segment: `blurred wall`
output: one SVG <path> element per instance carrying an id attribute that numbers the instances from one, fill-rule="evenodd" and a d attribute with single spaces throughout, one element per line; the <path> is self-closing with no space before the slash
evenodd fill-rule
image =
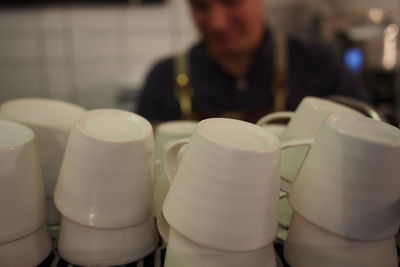
<path id="1" fill-rule="evenodd" d="M 169 0 L 165 4 L 149 6 L 132 5 L 128 6 L 88 7 L 61 7 L 26 9 L 0 9 L 0 103 L 9 99 L 21 97 L 47 97 L 71 101 L 89 109 L 97 108 L 120 107 L 116 97 L 122 89 L 133 90 L 140 87 L 147 71 L 156 60 L 173 52 L 184 49 L 198 37 L 186 10 L 186 0 Z M 265 14 L 272 24 L 295 33 L 308 33 L 311 15 L 320 12 L 324 14 L 366 12 L 372 7 L 379 7 L 392 13 L 396 19 L 400 20 L 400 0 L 353 0 L 349 1 L 337 0 L 265 0 Z"/>
<path id="2" fill-rule="evenodd" d="M 121 89 L 134 89 L 140 86 L 148 69 L 157 59 L 170 53 L 184 48 L 197 38 L 182 0 L 173 0 L 161 5 L 141 6 L 136 5 L 108 7 L 60 7 L 29 9 L 0 9 L 0 103 L 9 99 L 21 97 L 48 97 L 70 101 L 88 108 L 101 108 L 118 107 L 116 97 Z"/>

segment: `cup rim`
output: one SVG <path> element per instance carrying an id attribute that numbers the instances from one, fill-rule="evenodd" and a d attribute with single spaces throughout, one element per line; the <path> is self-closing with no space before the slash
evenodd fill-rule
<path id="1" fill-rule="evenodd" d="M 35 134 L 33 131 L 33 130 L 26 126 L 17 122 L 1 118 L 0 120 L 0 124 L 5 124 L 12 125 L 12 127 L 14 127 L 19 128 L 27 133 L 27 139 L 22 142 L 21 143 L 7 146 L 4 147 L 0 146 L 0 152 L 7 151 L 8 151 L 11 149 L 18 149 L 28 144 L 34 140 L 35 138 Z"/>

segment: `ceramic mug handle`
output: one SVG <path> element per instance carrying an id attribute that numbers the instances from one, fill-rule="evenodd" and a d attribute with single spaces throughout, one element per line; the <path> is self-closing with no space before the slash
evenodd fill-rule
<path id="1" fill-rule="evenodd" d="M 289 148 L 301 146 L 308 146 L 310 150 L 310 148 L 314 141 L 313 137 L 308 139 L 303 139 L 295 140 L 284 142 L 281 145 L 281 150 L 283 150 Z M 291 185 L 289 181 L 283 177 L 281 177 L 281 191 L 282 191 L 288 194 L 291 190 Z"/>
<path id="2" fill-rule="evenodd" d="M 182 157 L 182 148 L 187 145 L 190 139 L 186 138 L 187 139 L 182 139 L 174 142 L 168 145 L 168 148 L 167 148 L 163 158 L 164 165 L 164 169 L 167 179 L 171 184 L 175 176 L 180 161 Z"/>
<path id="3" fill-rule="evenodd" d="M 285 119 L 291 119 L 293 116 L 294 112 L 286 111 L 282 111 L 284 112 L 275 112 L 264 116 L 258 120 L 256 124 L 260 126 L 270 123 L 271 121 Z"/>

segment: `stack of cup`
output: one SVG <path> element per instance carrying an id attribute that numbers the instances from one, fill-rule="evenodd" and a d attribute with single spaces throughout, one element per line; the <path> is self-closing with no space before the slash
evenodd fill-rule
<path id="1" fill-rule="evenodd" d="M 303 138 L 312 138 L 317 134 L 321 126 L 327 117 L 331 114 L 336 114 L 342 116 L 364 117 L 360 112 L 329 100 L 315 97 L 305 97 L 294 112 L 278 112 L 267 115 L 260 119 L 257 124 L 267 130 L 271 130 L 270 126 L 276 120 L 290 119 L 286 129 L 278 136 L 282 143 Z M 282 151 L 282 161 L 281 174 L 286 181 L 293 181 L 308 151 L 308 147 L 292 147 Z M 281 193 L 279 208 L 279 223 L 280 227 L 278 233 L 278 239 L 285 241 L 287 236 L 287 230 L 290 225 L 290 219 L 292 214 L 292 210 L 289 204 L 285 193 Z"/>
<path id="2" fill-rule="evenodd" d="M 185 140 L 170 146 L 164 157 L 165 170 L 168 177 L 172 182 L 163 206 L 163 213 L 170 228 L 165 266 L 170 267 L 198 266 L 219 267 L 246 266 L 263 267 L 276 266 L 275 255 L 272 244 L 277 230 L 277 211 L 279 192 L 280 143 L 277 137 L 256 125 L 233 119 L 213 118 L 199 122 L 190 140 Z M 179 165 L 179 153 L 183 153 Z"/>
<path id="3" fill-rule="evenodd" d="M 0 108 L 0 117 L 17 122 L 29 127 L 35 132 L 38 148 L 38 152 L 44 178 L 47 203 L 48 217 L 48 225 L 53 226 L 58 226 L 60 222 L 60 217 L 58 212 L 54 205 L 53 194 L 59 172 L 70 130 L 79 116 L 85 111 L 82 107 L 66 102 L 52 99 L 36 98 L 22 98 L 8 101 L 2 104 Z"/>
<path id="4" fill-rule="evenodd" d="M 54 196 L 56 206 L 62 215 L 58 249 L 61 257 L 73 264 L 88 266 L 107 266 L 120 265 L 135 261 L 145 256 L 155 249 L 158 239 L 153 217 L 152 182 L 154 163 L 154 143 L 151 124 L 145 119 L 131 112 L 111 109 L 100 109 L 84 112 L 71 131 Z"/>
<path id="5" fill-rule="evenodd" d="M 285 247 L 284 254 L 290 265 L 294 267 L 335 266 L 350 267 L 380 266 L 397 267 L 397 260 L 395 244 L 395 237 L 400 225 L 400 166 L 398 162 L 400 155 L 400 130 L 381 121 L 377 121 L 364 117 L 330 115 L 322 124 L 315 138 L 300 140 L 291 140 L 291 146 L 307 145 L 310 149 L 291 186 L 285 185 L 289 192 L 289 200 L 294 212 Z"/>
<path id="6" fill-rule="evenodd" d="M 0 235 L 0 266 L 5 267 L 27 267 L 36 266 L 42 262 L 50 253 L 52 248 L 51 238 L 47 230 L 46 219 L 46 207 L 44 185 L 41 171 L 36 152 L 34 133 L 31 129 L 20 124 L 4 120 L 0 120 Z"/>

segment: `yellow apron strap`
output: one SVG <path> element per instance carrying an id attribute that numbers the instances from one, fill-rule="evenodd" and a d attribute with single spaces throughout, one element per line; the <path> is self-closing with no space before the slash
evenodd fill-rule
<path id="1" fill-rule="evenodd" d="M 288 92 L 287 78 L 288 58 L 287 36 L 281 31 L 275 31 L 273 38 L 275 55 L 274 58 L 274 74 L 272 86 L 272 93 L 274 100 L 274 111 L 280 111 L 285 110 L 286 103 Z M 175 95 L 179 103 L 183 119 L 190 120 L 196 119 L 192 107 L 193 89 L 190 83 L 188 59 L 186 53 L 182 52 L 177 54 L 175 58 L 175 74 L 176 80 Z"/>
<path id="2" fill-rule="evenodd" d="M 273 36 L 275 56 L 274 57 L 274 78 L 272 86 L 272 92 L 274 99 L 274 111 L 280 111 L 285 110 L 287 96 L 288 94 L 287 78 L 288 56 L 288 52 L 287 39 L 284 33 L 280 31 L 275 31 Z"/>
<path id="3" fill-rule="evenodd" d="M 194 117 L 192 108 L 192 104 L 193 90 L 190 84 L 190 79 L 188 74 L 189 70 L 188 62 L 186 53 L 183 52 L 176 55 L 175 60 L 175 69 L 176 79 L 175 95 L 179 103 L 182 114 L 182 118 L 188 120 L 192 120 Z"/>

